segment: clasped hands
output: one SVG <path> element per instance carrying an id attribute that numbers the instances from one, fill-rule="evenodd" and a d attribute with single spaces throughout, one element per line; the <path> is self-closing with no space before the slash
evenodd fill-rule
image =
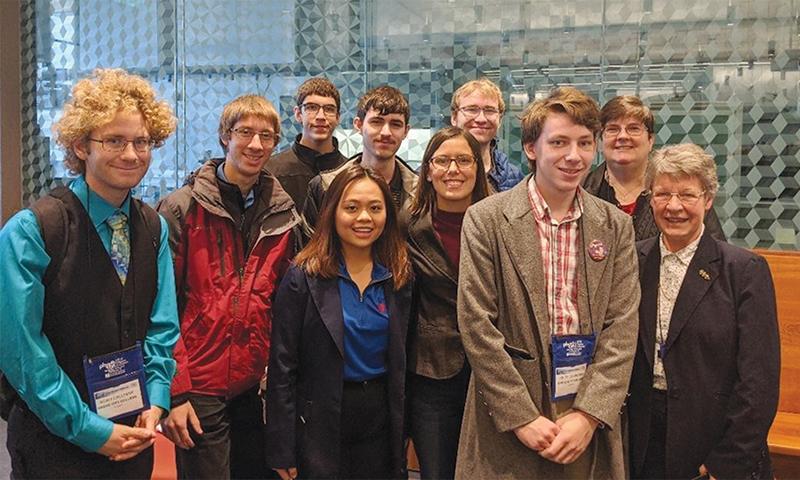
<path id="1" fill-rule="evenodd" d="M 110 437 L 96 452 L 107 457 L 112 461 L 123 461 L 134 457 L 155 443 L 156 435 L 156 427 L 164 410 L 157 406 L 152 406 L 151 408 L 140 413 L 133 427 L 115 423 Z"/>
<path id="2" fill-rule="evenodd" d="M 517 437 L 525 446 L 539 453 L 542 457 L 561 464 L 569 464 L 573 462 L 584 452 L 591 440 L 599 422 L 583 412 L 574 411 L 553 422 L 542 415 L 533 421 L 514 430 Z"/>

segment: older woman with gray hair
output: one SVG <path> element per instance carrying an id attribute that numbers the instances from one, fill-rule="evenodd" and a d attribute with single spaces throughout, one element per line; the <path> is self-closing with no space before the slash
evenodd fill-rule
<path id="1" fill-rule="evenodd" d="M 712 238 L 702 221 L 719 187 L 714 159 L 695 144 L 682 144 L 661 148 L 650 159 L 644 180 L 660 235 L 637 243 L 641 289 L 639 341 L 632 376 L 628 406 L 630 437 L 631 478 L 692 478 L 701 475 L 710 478 L 773 478 L 766 438 L 778 406 L 780 365 L 779 338 L 774 288 L 769 268 L 763 257 Z"/>

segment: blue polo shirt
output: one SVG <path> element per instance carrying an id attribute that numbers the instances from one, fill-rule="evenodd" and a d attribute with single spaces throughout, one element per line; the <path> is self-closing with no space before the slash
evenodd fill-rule
<path id="1" fill-rule="evenodd" d="M 364 381 L 381 376 L 388 371 L 387 360 L 387 352 L 389 319 L 383 284 L 391 278 L 390 272 L 383 266 L 376 262 L 373 263 L 372 276 L 370 283 L 362 294 L 350 276 L 343 261 L 340 265 L 339 278 L 339 288 L 344 320 L 344 380 L 349 381 Z"/>

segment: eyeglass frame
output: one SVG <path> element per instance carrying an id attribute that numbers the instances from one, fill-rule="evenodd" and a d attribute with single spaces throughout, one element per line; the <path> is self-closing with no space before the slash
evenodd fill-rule
<path id="1" fill-rule="evenodd" d="M 456 111 L 459 111 L 463 114 L 469 119 L 473 119 L 478 117 L 482 111 L 485 118 L 489 119 L 494 118 L 500 118 L 505 112 L 499 108 L 493 107 L 480 107 L 473 105 L 469 105 L 462 107 L 457 107 Z M 466 109 L 474 109 L 478 110 L 473 114 L 466 111 Z"/>
<path id="2" fill-rule="evenodd" d="M 700 198 L 704 197 L 707 191 L 703 190 L 698 193 L 690 191 L 675 192 L 659 191 L 657 194 L 651 190 L 649 194 L 653 201 L 661 205 L 668 205 L 673 197 L 677 197 L 679 202 L 681 205 L 688 206 L 692 206 L 696 205 Z M 683 199 L 680 195 L 691 195 L 692 199 Z M 669 194 L 669 197 L 658 198 L 656 194 L 665 196 Z"/>
<path id="3" fill-rule="evenodd" d="M 638 137 L 642 136 L 645 132 L 649 134 L 651 133 L 649 129 L 646 125 L 642 124 L 638 124 L 634 123 L 623 127 L 615 125 L 610 127 L 619 128 L 619 132 L 613 133 L 608 132 L 608 127 L 603 127 L 601 134 L 601 136 L 607 136 L 610 138 L 617 138 L 624 130 L 630 137 Z M 629 127 L 635 127 L 643 129 L 640 133 L 633 133 L 629 131 Z"/>
<path id="4" fill-rule="evenodd" d="M 334 105 L 319 105 L 312 102 L 300 104 L 299 108 L 310 116 L 314 117 L 318 115 L 320 109 L 322 109 L 325 116 L 328 117 L 337 117 L 340 113 L 338 108 Z M 331 108 L 334 111 L 330 111 Z"/>
<path id="5" fill-rule="evenodd" d="M 433 157 L 428 161 L 429 165 L 433 168 L 441 171 L 445 171 L 449 170 L 451 165 L 455 162 L 457 169 L 462 170 L 468 170 L 473 169 L 477 162 L 477 158 L 471 156 L 463 155 L 456 157 L 448 157 L 442 155 Z M 440 165 L 435 161 L 438 159 L 447 159 L 448 161 L 447 166 Z M 468 159 L 471 161 L 469 165 L 463 165 L 459 164 L 459 160 L 463 160 L 464 159 Z"/>
<path id="6" fill-rule="evenodd" d="M 229 131 L 234 133 L 240 140 L 250 142 L 255 135 L 258 135 L 262 146 L 266 148 L 273 147 L 278 143 L 280 138 L 279 134 L 267 131 L 259 132 L 249 128 L 244 127 L 240 128 L 231 128 Z M 243 132 L 251 132 L 250 134 Z"/>
<path id="7" fill-rule="evenodd" d="M 109 137 L 102 139 L 95 139 L 90 137 L 86 137 L 93 142 L 100 143 L 103 150 L 110 153 L 117 153 L 124 152 L 129 144 L 131 144 L 136 152 L 141 153 L 150 153 L 157 143 L 153 140 L 146 137 L 140 137 L 132 140 L 128 140 L 121 137 Z M 120 141 L 123 143 L 117 149 L 107 147 L 107 142 L 113 142 L 115 141 Z M 143 140 L 146 141 L 147 148 L 143 150 L 136 147 L 136 142 Z"/>

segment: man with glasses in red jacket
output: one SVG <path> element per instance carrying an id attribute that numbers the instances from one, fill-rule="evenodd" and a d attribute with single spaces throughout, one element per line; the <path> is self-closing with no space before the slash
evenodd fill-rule
<path id="1" fill-rule="evenodd" d="M 179 478 L 269 478 L 272 474 L 265 462 L 262 404 L 258 392 L 259 381 L 264 374 L 269 355 L 272 297 L 289 264 L 293 251 L 293 228 L 300 220 L 291 199 L 278 182 L 264 167 L 279 139 L 280 125 L 278 114 L 270 102 L 258 95 L 245 95 L 234 100 L 224 107 L 219 126 L 219 138 L 226 158 L 210 160 L 188 178 L 185 186 L 166 197 L 156 206 L 170 227 L 170 245 L 174 253 L 181 329 L 181 339 L 175 349 L 178 370 L 172 384 L 172 411 L 163 423 L 164 433 L 175 443 Z"/>

